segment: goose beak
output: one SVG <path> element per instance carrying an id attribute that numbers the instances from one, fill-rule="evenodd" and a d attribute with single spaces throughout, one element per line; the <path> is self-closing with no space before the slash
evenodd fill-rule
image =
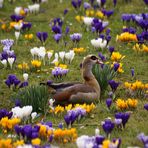
<path id="1" fill-rule="evenodd" d="M 98 60 L 97 59 L 97 64 L 104 64 L 102 61 Z"/>

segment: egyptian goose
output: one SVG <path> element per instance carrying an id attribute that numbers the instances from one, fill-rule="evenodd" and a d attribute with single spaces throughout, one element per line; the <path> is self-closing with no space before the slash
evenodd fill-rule
<path id="1" fill-rule="evenodd" d="M 84 80 L 84 82 L 82 83 L 77 82 L 73 83 L 62 83 L 56 84 L 52 83 L 49 87 L 54 89 L 55 93 L 53 96 L 53 99 L 55 99 L 56 104 L 64 104 L 73 103 L 71 104 L 80 103 L 89 103 L 96 102 L 100 97 L 100 90 L 101 92 L 100 86 L 98 83 L 98 82 L 92 72 L 93 65 L 97 64 L 96 63 L 100 64 L 104 64 L 102 62 L 98 60 L 98 58 L 94 55 L 87 55 L 82 62 L 82 69 L 81 67 L 82 72 L 82 76 Z"/>

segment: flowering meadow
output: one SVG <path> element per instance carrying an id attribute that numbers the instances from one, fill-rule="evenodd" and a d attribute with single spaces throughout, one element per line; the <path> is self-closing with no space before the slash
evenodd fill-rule
<path id="1" fill-rule="evenodd" d="M 148 51 L 148 0 L 0 0 L 0 148 L 76 148 L 148 148 Z M 88 102 L 79 101 L 74 103 L 70 103 L 58 104 L 54 98 L 57 89 L 49 87 L 60 82 L 62 87 L 63 82 L 84 82 L 81 74 L 83 65 L 82 61 L 87 55 L 92 55 L 90 59 L 94 60 L 99 59 L 101 62 L 92 68 L 92 73 L 99 84 L 101 92 L 100 97 Z"/>

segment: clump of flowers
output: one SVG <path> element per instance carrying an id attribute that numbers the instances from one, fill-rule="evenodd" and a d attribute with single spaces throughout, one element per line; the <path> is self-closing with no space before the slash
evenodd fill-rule
<path id="1" fill-rule="evenodd" d="M 19 124 L 21 121 L 19 118 L 16 118 L 8 119 L 8 117 L 5 117 L 0 120 L 0 125 L 3 129 L 4 130 L 12 130 L 13 129 L 15 125 Z"/>
<path id="2" fill-rule="evenodd" d="M 74 42 L 73 43 L 77 45 L 81 39 L 82 38 L 82 34 L 78 33 L 74 33 L 70 35 L 70 39 Z"/>
<path id="3" fill-rule="evenodd" d="M 112 147 L 119 148 L 121 144 L 121 139 L 117 138 L 115 138 L 112 140 L 107 139 L 103 136 L 99 134 L 100 135 L 93 136 L 91 137 L 87 135 L 83 135 L 77 138 L 76 143 L 78 148 L 83 148 L 88 146 L 93 147 L 100 147 L 107 148 Z"/>
<path id="4" fill-rule="evenodd" d="M 11 89 L 11 88 L 14 89 L 18 87 L 20 88 L 28 86 L 28 81 L 26 80 L 23 82 L 20 81 L 16 76 L 16 75 L 11 74 L 9 75 L 8 76 L 8 77 L 6 81 L 5 82 L 6 85 Z"/>
<path id="5" fill-rule="evenodd" d="M 49 102 L 51 110 L 48 112 L 54 112 L 54 114 L 56 114 L 63 113 L 63 112 L 72 110 L 77 108 L 81 108 L 86 110 L 86 113 L 89 113 L 93 111 L 96 107 L 93 103 L 89 105 L 90 104 L 76 104 L 73 106 L 72 104 L 66 105 L 68 106 L 63 107 L 59 105 L 54 108 L 53 109 L 53 104 L 54 100 L 50 99 Z"/>
<path id="6" fill-rule="evenodd" d="M 141 97 L 145 97 L 143 96 L 145 95 L 147 90 L 148 90 L 148 84 L 147 83 L 145 84 L 141 81 L 137 80 L 136 81 L 132 83 L 126 82 L 124 84 L 125 88 L 128 89 L 129 94 L 133 96 Z"/>
<path id="7" fill-rule="evenodd" d="M 18 64 L 17 68 L 18 66 L 18 70 L 19 69 L 23 71 L 24 72 L 28 70 L 29 70 L 29 68 L 28 63 L 24 62 L 22 64 Z"/>
<path id="8" fill-rule="evenodd" d="M 116 104 L 117 109 L 124 110 L 129 109 L 132 108 L 130 109 L 135 109 L 137 107 L 138 101 L 137 99 L 129 98 L 127 100 L 121 99 L 117 99 Z"/>
<path id="9" fill-rule="evenodd" d="M 133 50 L 135 50 L 137 52 L 146 52 L 147 54 L 148 50 L 148 46 L 144 44 L 140 44 L 136 43 L 138 44 L 134 45 Z"/>
<path id="10" fill-rule="evenodd" d="M 53 133 L 55 142 L 56 141 L 62 143 L 75 142 L 77 138 L 77 132 L 75 128 L 70 128 L 72 129 L 62 129 L 64 130 L 60 129 L 56 129 Z"/>
<path id="11" fill-rule="evenodd" d="M 125 33 L 121 33 L 121 35 L 117 35 L 116 39 L 117 41 L 126 42 L 137 42 L 138 41 L 137 38 L 136 34 L 134 34 L 127 32 L 123 32 Z"/>
<path id="12" fill-rule="evenodd" d="M 122 112 L 119 112 L 115 114 L 115 119 L 121 119 L 122 121 L 122 127 L 125 128 L 125 126 L 128 121 L 130 117 L 130 113 L 124 112 L 126 113 Z"/>
<path id="13" fill-rule="evenodd" d="M 55 67 L 52 71 L 52 75 L 57 78 L 62 78 L 62 76 L 66 76 L 69 71 L 68 69 L 63 68 L 59 67 Z"/>
<path id="14" fill-rule="evenodd" d="M 33 38 L 33 34 L 26 34 L 25 33 L 24 38 L 28 40 L 32 40 Z"/>
<path id="15" fill-rule="evenodd" d="M 50 110 L 50 112 L 54 112 L 55 115 L 59 114 L 64 112 L 64 107 L 63 107 L 59 105 L 57 106 L 53 109 Z"/>
<path id="16" fill-rule="evenodd" d="M 38 69 L 41 67 L 41 61 L 37 60 L 32 60 L 31 63 L 34 69 L 35 67 L 36 71 Z"/>
<path id="17" fill-rule="evenodd" d="M 80 119 L 86 115 L 86 110 L 78 107 L 74 109 L 68 111 L 66 115 L 65 114 L 64 119 L 68 127 L 71 127 L 73 123 L 77 120 L 79 121 Z"/>

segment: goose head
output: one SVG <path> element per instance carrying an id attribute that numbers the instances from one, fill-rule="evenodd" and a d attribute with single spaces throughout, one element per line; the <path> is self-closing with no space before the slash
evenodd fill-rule
<path id="1" fill-rule="evenodd" d="M 103 64 L 103 62 L 98 59 L 99 58 L 94 55 L 89 55 L 85 57 L 84 58 L 82 64 L 82 68 L 85 69 L 85 68 L 88 69 L 92 69 L 93 65 L 98 64 Z"/>

